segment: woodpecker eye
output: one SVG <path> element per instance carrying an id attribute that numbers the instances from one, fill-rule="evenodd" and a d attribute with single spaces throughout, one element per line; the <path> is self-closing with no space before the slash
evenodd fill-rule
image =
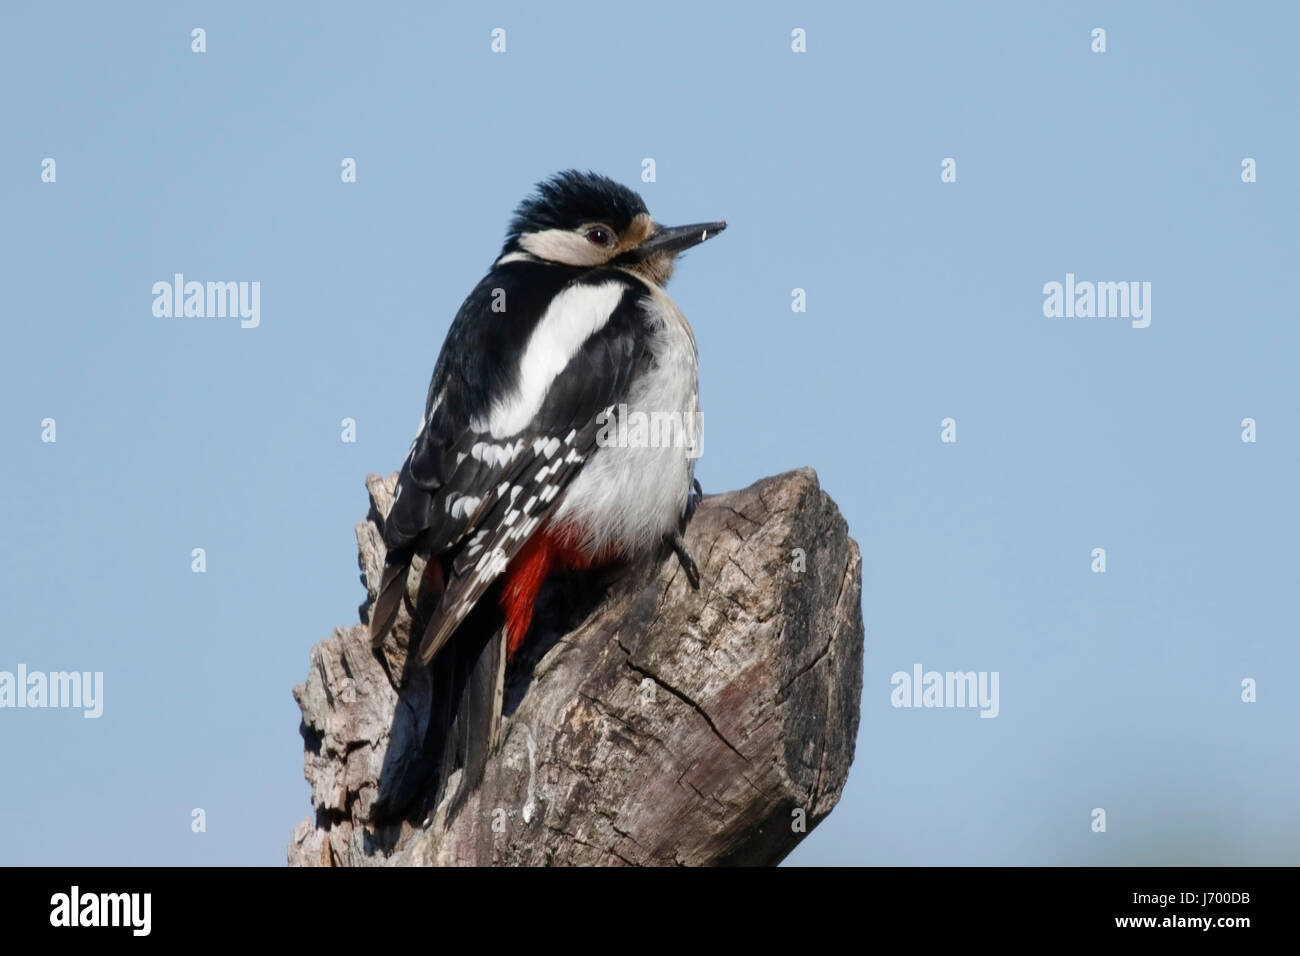
<path id="1" fill-rule="evenodd" d="M 612 243 L 613 237 L 611 232 L 607 229 L 603 227 L 593 227 L 588 229 L 585 235 L 588 240 L 595 245 L 602 247 L 607 247 Z"/>

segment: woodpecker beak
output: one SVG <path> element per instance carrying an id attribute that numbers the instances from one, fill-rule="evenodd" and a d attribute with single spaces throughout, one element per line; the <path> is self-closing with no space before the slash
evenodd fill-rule
<path id="1" fill-rule="evenodd" d="M 726 221 L 718 221 L 673 227 L 659 227 L 654 234 L 629 253 L 639 261 L 658 254 L 675 255 L 710 238 L 726 229 Z"/>

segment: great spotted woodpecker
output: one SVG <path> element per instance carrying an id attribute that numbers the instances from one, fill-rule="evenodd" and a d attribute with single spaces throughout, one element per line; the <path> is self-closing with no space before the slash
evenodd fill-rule
<path id="1" fill-rule="evenodd" d="M 527 636 L 539 590 L 552 570 L 592 568 L 645 556 L 667 544 L 675 551 L 693 587 L 699 575 L 681 536 L 699 498 L 690 440 L 614 441 L 638 415 L 689 427 L 699 419 L 696 342 L 686 318 L 663 290 L 678 254 L 725 229 L 725 221 L 669 228 L 655 224 L 638 194 L 603 176 L 567 170 L 545 181 L 516 209 L 503 250 L 455 316 L 434 370 L 423 419 L 401 470 L 382 529 L 388 556 L 370 618 L 371 639 L 377 648 L 397 617 L 413 555 L 427 555 L 420 604 L 413 613 L 420 638 L 418 660 L 433 667 L 435 710 L 428 737 L 429 756 L 439 771 L 438 798 L 454 769 L 463 769 L 457 799 L 478 782 L 499 726 L 504 669 Z"/>

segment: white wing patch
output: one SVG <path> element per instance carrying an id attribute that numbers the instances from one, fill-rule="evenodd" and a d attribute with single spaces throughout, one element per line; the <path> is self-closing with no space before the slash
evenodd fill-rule
<path id="1" fill-rule="evenodd" d="M 478 506 L 481 499 L 478 497 L 449 492 L 445 504 L 445 510 L 453 518 L 468 518 Z"/>
<path id="2" fill-rule="evenodd" d="M 505 571 L 510 561 L 537 530 L 565 482 L 569 471 L 582 466 L 587 459 L 570 446 L 566 455 L 554 455 L 562 445 L 571 444 L 577 433 L 575 429 L 566 438 L 543 439 L 532 460 L 533 464 L 525 467 L 524 472 L 497 484 L 486 524 L 472 532 L 465 550 L 454 562 L 452 571 L 453 591 L 444 608 L 440 609 L 437 624 L 432 623 L 425 636 L 431 653 L 435 653 L 469 612 L 493 581 Z M 540 467 L 552 481 L 539 487 L 534 481 L 531 470 L 539 459 L 551 455 Z M 464 507 L 459 498 L 453 507 Z"/>
<path id="3" fill-rule="evenodd" d="M 540 410 L 552 383 L 586 341 L 604 326 L 624 295 L 627 287 L 622 281 L 611 281 L 595 285 L 571 285 L 562 290 L 552 301 L 531 335 L 520 364 L 517 389 L 504 400 L 493 404 L 486 421 L 476 420 L 470 424 L 477 431 L 486 432 L 498 440 L 513 436 L 530 424 Z"/>
<path id="4" fill-rule="evenodd" d="M 535 456 L 544 454 L 548 458 L 552 457 L 561 444 L 560 439 L 556 438 L 539 438 L 533 442 L 533 450 Z"/>
<path id="5" fill-rule="evenodd" d="M 491 466 L 503 467 L 511 462 L 523 449 L 525 444 L 522 438 L 513 443 L 496 444 L 483 441 L 475 443 L 471 448 L 470 455 L 476 460 L 482 461 Z"/>

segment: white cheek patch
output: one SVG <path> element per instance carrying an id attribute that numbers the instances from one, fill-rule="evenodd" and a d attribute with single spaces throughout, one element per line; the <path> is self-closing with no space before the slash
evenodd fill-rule
<path id="1" fill-rule="evenodd" d="M 562 290 L 554 299 L 532 333 L 521 360 L 515 392 L 493 404 L 486 421 L 476 420 L 470 423 L 474 431 L 487 432 L 497 441 L 515 435 L 529 424 L 538 413 L 553 382 L 585 342 L 605 325 L 623 297 L 626 286 L 617 280 L 594 285 L 571 285 Z M 552 439 L 558 448 L 559 439 Z"/>
<path id="2" fill-rule="evenodd" d="M 538 258 L 575 266 L 594 266 L 605 262 L 610 255 L 610 250 L 593 244 L 584 237 L 568 230 L 554 229 L 521 235 L 519 245 L 528 253 Z"/>

